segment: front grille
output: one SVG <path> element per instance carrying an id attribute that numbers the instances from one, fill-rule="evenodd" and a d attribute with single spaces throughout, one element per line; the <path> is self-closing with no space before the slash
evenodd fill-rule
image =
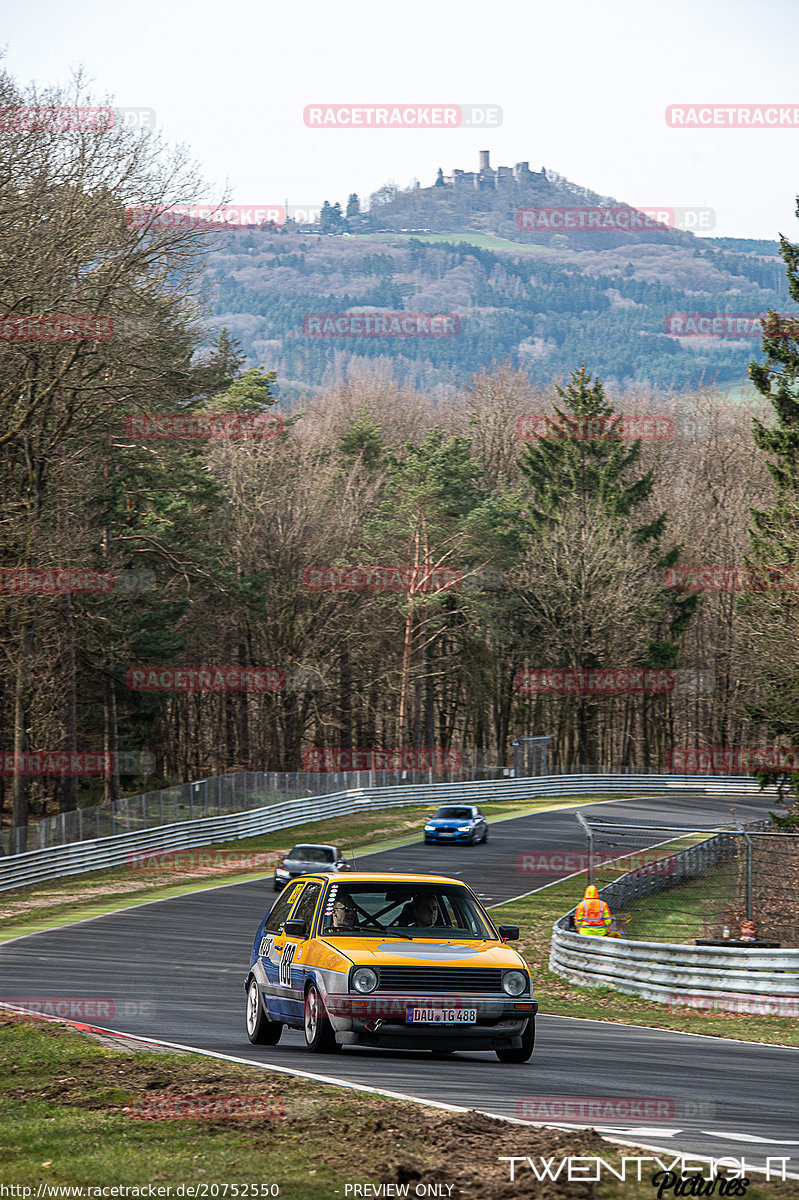
<path id="1" fill-rule="evenodd" d="M 447 966 L 380 966 L 378 991 L 395 992 L 413 992 L 451 994 L 461 992 L 469 994 L 482 993 L 495 993 L 501 991 L 502 970 L 494 968 L 463 968 Z"/>

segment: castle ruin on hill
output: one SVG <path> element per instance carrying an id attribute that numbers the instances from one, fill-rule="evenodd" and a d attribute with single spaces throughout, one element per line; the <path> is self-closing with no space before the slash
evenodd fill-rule
<path id="1" fill-rule="evenodd" d="M 439 188 L 486 190 L 501 190 L 515 183 L 524 185 L 537 184 L 548 182 L 545 167 L 539 172 L 530 171 L 529 162 L 516 163 L 514 167 L 500 166 L 495 169 L 490 166 L 490 151 L 479 151 L 479 169 L 475 171 L 465 171 L 455 168 L 451 175 L 445 175 L 440 167 L 434 187 Z"/>

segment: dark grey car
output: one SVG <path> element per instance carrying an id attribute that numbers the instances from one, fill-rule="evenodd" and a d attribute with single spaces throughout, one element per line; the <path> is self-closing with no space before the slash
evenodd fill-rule
<path id="1" fill-rule="evenodd" d="M 306 874 L 350 869 L 350 863 L 345 861 L 339 849 L 335 846 L 322 844 L 300 844 L 292 848 L 275 869 L 273 885 L 276 892 L 281 890 L 290 880 Z"/>

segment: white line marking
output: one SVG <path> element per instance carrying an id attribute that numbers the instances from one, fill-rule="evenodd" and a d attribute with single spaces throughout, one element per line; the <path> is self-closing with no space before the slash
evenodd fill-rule
<path id="1" fill-rule="evenodd" d="M 751 1135 L 725 1131 L 707 1130 L 701 1130 L 700 1132 L 708 1136 L 712 1136 L 742 1142 L 781 1146 L 799 1146 L 799 1141 L 793 1140 L 784 1140 L 768 1138 L 755 1135 Z"/>

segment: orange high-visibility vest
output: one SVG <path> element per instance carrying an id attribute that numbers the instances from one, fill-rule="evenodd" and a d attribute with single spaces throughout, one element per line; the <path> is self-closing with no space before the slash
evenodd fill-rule
<path id="1" fill-rule="evenodd" d="M 605 935 L 610 926 L 612 919 L 608 905 L 598 897 L 581 900 L 575 911 L 575 923 L 579 933 L 597 936 Z"/>

